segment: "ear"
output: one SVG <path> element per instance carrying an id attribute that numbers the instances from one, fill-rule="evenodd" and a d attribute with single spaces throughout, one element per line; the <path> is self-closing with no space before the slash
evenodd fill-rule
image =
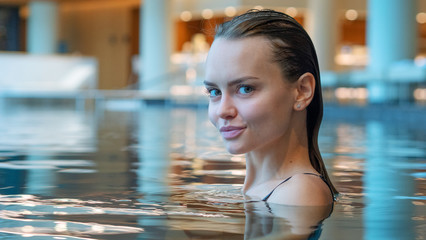
<path id="1" fill-rule="evenodd" d="M 313 99 L 316 85 L 315 78 L 311 73 L 307 72 L 308 73 L 305 73 L 301 76 L 299 78 L 295 83 L 296 96 L 294 106 L 294 110 L 299 111 L 303 110 L 309 105 L 312 100 Z"/>

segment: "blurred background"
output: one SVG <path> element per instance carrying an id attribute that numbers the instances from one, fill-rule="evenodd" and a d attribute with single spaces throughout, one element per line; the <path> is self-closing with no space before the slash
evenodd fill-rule
<path id="1" fill-rule="evenodd" d="M 0 210 L 0 238 L 19 239 L 39 234 L 109 239 L 139 239 L 135 237 L 119 235 L 115 238 L 111 233 L 121 234 L 119 226 L 143 228 L 140 238 L 163 239 L 199 233 L 210 239 L 224 233 L 238 233 L 242 239 L 246 220 L 240 192 L 245 174 L 245 157 L 227 155 L 219 134 L 207 117 L 208 98 L 203 89 L 204 61 L 213 39 L 215 26 L 252 8 L 267 8 L 282 11 L 292 16 L 304 26 L 312 38 L 319 58 L 325 109 L 319 140 L 321 151 L 332 180 L 342 194 L 333 214 L 324 224 L 323 239 L 412 239 L 424 239 L 426 220 L 426 124 L 426 79 L 426 0 L 102 0 L 0 0 Z M 265 222 L 264 229 L 280 229 L 269 217 L 270 210 L 262 210 L 254 223 Z"/>
<path id="2" fill-rule="evenodd" d="M 267 8 L 282 11 L 292 16 L 304 26 L 312 37 L 319 57 L 325 101 L 347 104 L 388 103 L 394 104 L 413 103 L 423 105 L 426 101 L 426 0 L 361 0 L 357 1 L 317 0 L 155 0 L 0 0 L 0 97 L 7 98 L 88 99 L 121 97 L 192 102 L 205 102 L 202 89 L 203 63 L 214 36 L 215 26 L 252 8 Z"/>

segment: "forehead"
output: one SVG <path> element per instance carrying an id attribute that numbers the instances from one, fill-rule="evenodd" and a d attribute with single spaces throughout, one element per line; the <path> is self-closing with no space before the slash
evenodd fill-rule
<path id="1" fill-rule="evenodd" d="M 225 55 L 230 54 L 235 55 L 235 53 L 241 54 L 243 55 L 257 52 L 258 53 L 264 53 L 261 55 L 269 55 L 271 51 L 269 40 L 263 37 L 246 37 L 248 38 L 233 39 L 217 38 L 213 43 L 209 53 L 209 57 L 212 56 Z"/>
<path id="2" fill-rule="evenodd" d="M 215 40 L 210 50 L 206 63 L 206 79 L 217 78 L 224 78 L 235 77 L 235 75 L 259 75 L 269 71 L 273 68 L 277 68 L 279 70 L 277 63 L 272 62 L 272 52 L 269 40 L 262 37 L 249 37 L 251 38 L 235 39 L 226 39 L 220 38 Z"/>

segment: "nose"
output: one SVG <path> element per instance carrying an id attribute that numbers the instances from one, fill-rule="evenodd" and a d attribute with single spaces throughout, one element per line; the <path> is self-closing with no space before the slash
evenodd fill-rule
<path id="1" fill-rule="evenodd" d="M 221 101 L 218 107 L 217 112 L 218 116 L 223 119 L 230 119 L 235 118 L 238 112 L 236 107 L 231 97 L 224 95 L 223 97 L 222 95 Z"/>

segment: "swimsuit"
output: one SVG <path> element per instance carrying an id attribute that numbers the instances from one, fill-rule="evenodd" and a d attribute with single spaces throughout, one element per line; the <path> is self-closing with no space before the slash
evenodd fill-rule
<path id="1" fill-rule="evenodd" d="M 277 185 L 267 196 L 262 199 L 262 201 L 267 201 L 274 191 L 281 185 L 291 179 L 292 176 L 289 177 Z M 326 181 L 322 175 L 320 175 L 313 173 L 303 173 L 303 174 L 316 176 L 322 179 L 327 185 L 330 190 L 330 191 L 332 195 L 334 200 L 334 198 L 333 193 L 330 186 L 327 181 Z"/>
<path id="2" fill-rule="evenodd" d="M 331 210 L 328 216 L 319 222 L 314 231 L 308 236 L 307 240 L 317 240 L 320 238 L 322 231 L 322 224 L 323 220 L 329 217 L 333 211 L 334 207 L 334 203 L 331 208 Z M 270 213 L 272 213 L 272 210 L 269 205 L 267 201 L 269 197 L 270 197 L 275 190 L 277 188 L 284 183 L 291 179 L 292 176 L 289 177 L 278 184 L 267 196 L 262 199 L 262 201 L 264 201 Z M 333 204 L 336 199 L 335 198 L 331 187 L 329 184 L 322 175 L 317 174 L 313 173 L 303 173 L 303 174 L 316 176 L 322 179 L 326 184 L 330 190 L 331 193 L 333 198 Z"/>

